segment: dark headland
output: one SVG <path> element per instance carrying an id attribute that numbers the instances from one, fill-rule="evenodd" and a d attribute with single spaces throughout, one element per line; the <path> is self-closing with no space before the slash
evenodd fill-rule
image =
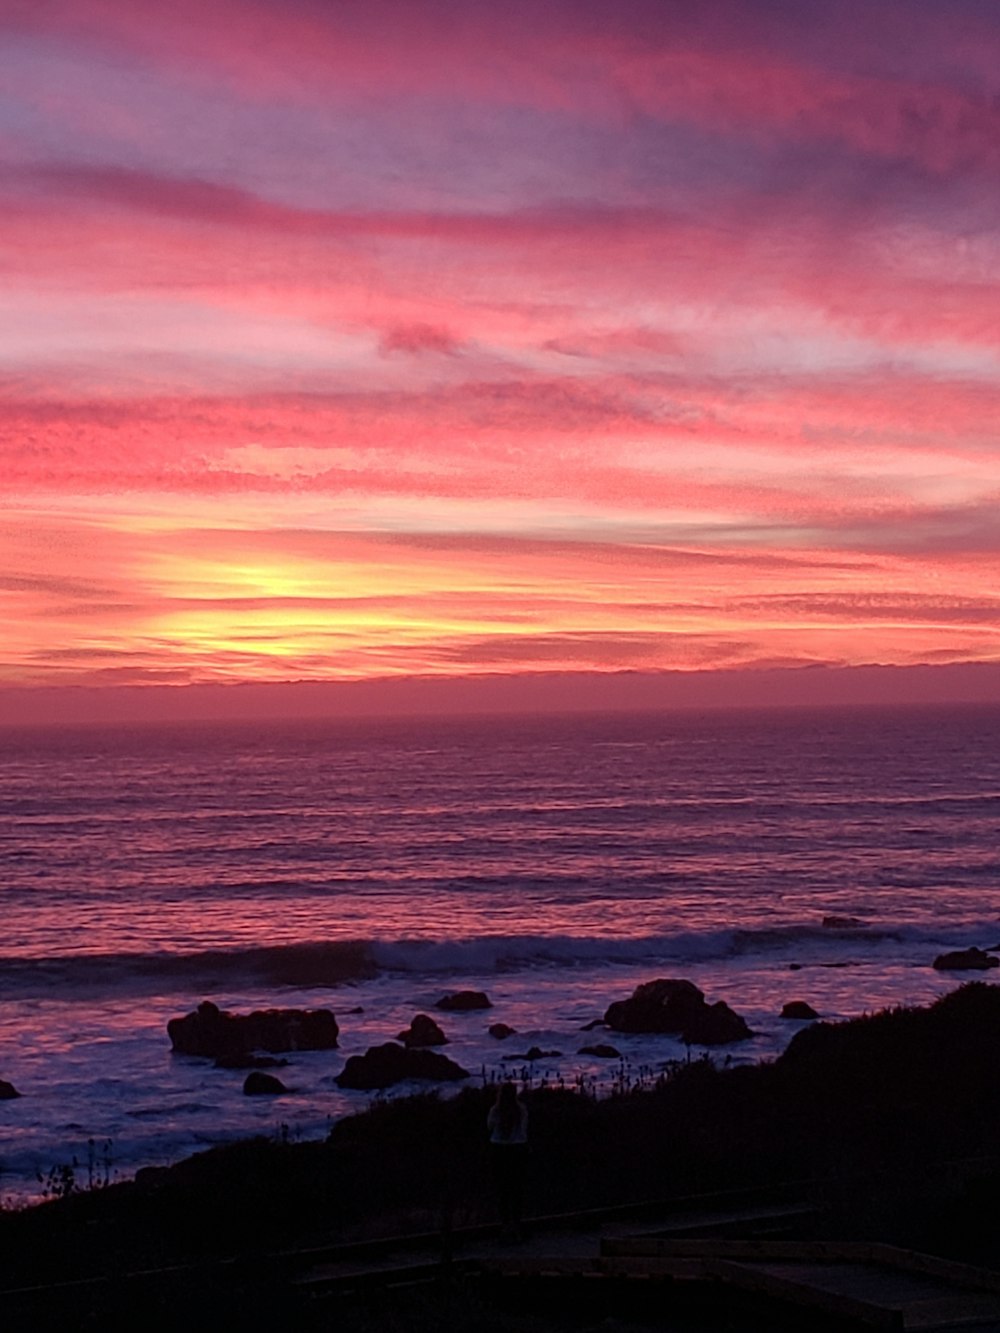
<path id="1" fill-rule="evenodd" d="M 841 1023 L 817 1023 L 797 1033 L 783 1056 L 767 1064 L 726 1068 L 698 1059 L 672 1067 L 654 1086 L 598 1100 L 569 1089 L 530 1090 L 531 1158 L 527 1211 L 535 1216 L 740 1189 L 763 1190 L 795 1181 L 820 1204 L 810 1234 L 854 1240 L 880 1240 L 1000 1270 L 1000 1229 L 995 1206 L 1000 1178 L 1000 987 L 974 981 L 926 1008 L 896 1009 Z M 428 1312 L 427 1297 L 377 1313 L 369 1296 L 336 1311 L 303 1303 L 287 1282 L 287 1252 L 402 1233 L 452 1231 L 460 1245 L 461 1229 L 496 1222 L 483 1132 L 492 1089 L 468 1088 L 453 1097 L 423 1096 L 381 1103 L 335 1124 L 326 1142 L 294 1143 L 259 1139 L 199 1154 L 168 1169 L 142 1172 L 136 1181 L 71 1194 L 28 1209 L 0 1211 L 2 1289 L 47 1287 L 38 1297 L 0 1295 L 7 1327 L 109 1328 L 156 1321 L 163 1327 L 396 1329 L 461 1327 L 464 1319 L 484 1328 L 536 1328 L 530 1309 L 519 1322 L 496 1310 L 469 1312 L 452 1290 L 446 1314 Z M 175 1279 L 150 1285 L 127 1275 L 176 1267 Z M 601 1321 L 564 1311 L 561 1327 L 598 1328 Z"/>

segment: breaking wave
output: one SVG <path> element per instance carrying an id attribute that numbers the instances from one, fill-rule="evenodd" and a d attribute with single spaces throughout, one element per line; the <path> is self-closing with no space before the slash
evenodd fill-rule
<path id="1" fill-rule="evenodd" d="M 973 944 L 993 948 L 1000 931 L 996 917 L 973 922 L 918 926 L 828 918 L 826 923 L 697 931 L 627 937 L 516 934 L 444 940 L 424 938 L 313 942 L 188 953 L 96 953 L 34 958 L 0 957 L 0 995 L 7 997 L 43 996 L 52 1000 L 133 994 L 216 992 L 243 984 L 278 988 L 334 986 L 371 979 L 385 973 L 433 976 L 482 976 L 540 968 L 593 968 L 642 965 L 670 967 L 756 958 L 818 964 L 849 958 L 854 961 L 887 956 L 928 964 L 936 951 Z"/>

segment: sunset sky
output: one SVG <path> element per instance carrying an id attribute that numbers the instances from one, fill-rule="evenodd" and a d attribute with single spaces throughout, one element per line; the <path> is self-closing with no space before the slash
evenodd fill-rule
<path id="1" fill-rule="evenodd" d="M 312 0 L 0 0 L 0 684 L 104 686 L 542 672 L 1000 662 L 1000 9 L 995 0 Z"/>

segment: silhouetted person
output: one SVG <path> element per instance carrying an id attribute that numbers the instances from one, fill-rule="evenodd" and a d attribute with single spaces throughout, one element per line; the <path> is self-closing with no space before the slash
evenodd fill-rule
<path id="1" fill-rule="evenodd" d="M 519 1238 L 523 1235 L 522 1218 L 523 1185 L 526 1168 L 528 1117 L 527 1108 L 518 1096 L 515 1084 L 506 1081 L 500 1086 L 494 1106 L 490 1109 L 487 1119 L 493 1172 L 501 1221 L 506 1235 Z"/>

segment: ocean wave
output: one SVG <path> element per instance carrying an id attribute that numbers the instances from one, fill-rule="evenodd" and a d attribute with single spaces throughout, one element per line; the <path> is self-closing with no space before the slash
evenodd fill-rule
<path id="1" fill-rule="evenodd" d="M 505 972 L 540 966 L 558 967 L 655 964 L 676 966 L 788 955 L 804 962 L 822 961 L 835 954 L 877 954 L 892 950 L 918 956 L 958 944 L 979 943 L 985 947 L 1000 935 L 1000 922 L 993 920 L 932 927 L 845 920 L 823 923 L 695 931 L 627 937 L 552 935 L 501 935 L 452 940 L 416 939 L 374 942 L 371 946 L 373 960 L 382 971 L 443 974 Z"/>
<path id="2" fill-rule="evenodd" d="M 280 987 L 333 985 L 373 977 L 377 970 L 368 944 L 357 941 L 327 941 L 181 953 L 85 953 L 37 958 L 0 958 L 0 996 L 38 995 L 58 999 L 107 993 L 139 993 L 213 991 L 239 982 Z"/>
<path id="3" fill-rule="evenodd" d="M 34 958 L 0 957 L 0 997 L 91 998 L 101 995 L 216 992 L 241 985 L 279 988 L 332 986 L 371 979 L 382 973 L 434 976 L 480 976 L 533 969 L 639 966 L 680 969 L 687 965 L 784 959 L 806 965 L 849 955 L 853 960 L 891 956 L 926 963 L 941 949 L 977 944 L 989 949 L 1000 935 L 998 919 L 919 925 L 868 921 L 837 917 L 808 923 L 668 933 L 629 937 L 563 935 L 501 934 L 452 939 L 415 938 L 310 942 L 185 953 L 98 953 Z"/>

